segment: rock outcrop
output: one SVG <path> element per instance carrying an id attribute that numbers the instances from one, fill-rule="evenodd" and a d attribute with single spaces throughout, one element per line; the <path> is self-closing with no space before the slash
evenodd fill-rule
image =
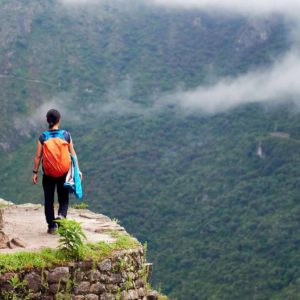
<path id="1" fill-rule="evenodd" d="M 2 202 L 0 213 L 0 299 L 35 299 L 54 300 L 61 299 L 86 300 L 158 300 L 158 292 L 147 290 L 147 280 L 150 273 L 152 264 L 147 263 L 144 254 L 144 249 L 134 238 L 129 237 L 135 241 L 130 248 L 117 248 L 96 259 L 92 258 L 79 260 L 62 260 L 59 264 L 53 263 L 42 268 L 30 266 L 30 262 L 24 267 L 19 267 L 13 271 L 5 265 L 5 258 L 1 258 L 2 253 L 8 254 L 22 250 L 28 252 L 40 250 L 44 247 L 57 248 L 59 236 L 46 234 L 46 224 L 42 205 L 31 204 L 15 205 Z M 89 242 L 94 243 L 101 242 L 112 243 L 116 242 L 116 236 L 129 236 L 124 228 L 104 215 L 94 213 L 88 210 L 80 210 L 70 209 L 68 217 L 80 222 Z"/>

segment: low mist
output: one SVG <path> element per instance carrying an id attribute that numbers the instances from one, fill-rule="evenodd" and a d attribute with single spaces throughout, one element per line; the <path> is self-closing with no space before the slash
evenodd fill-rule
<path id="1" fill-rule="evenodd" d="M 230 109 L 242 104 L 264 102 L 275 103 L 291 100 L 300 105 L 300 86 L 298 81 L 298 77 L 300 73 L 300 55 L 295 51 L 288 53 L 288 54 L 268 69 L 261 69 L 254 71 L 232 78 L 224 78 L 220 80 L 212 86 L 205 87 L 201 86 L 193 90 L 185 91 L 178 91 L 163 98 L 162 102 L 168 104 L 174 104 L 189 112 L 199 111 L 203 113 L 213 114 Z"/>
<path id="2" fill-rule="evenodd" d="M 273 66 L 267 68 L 260 68 L 245 74 L 235 77 L 226 77 L 221 79 L 215 84 L 211 86 L 201 86 L 192 90 L 177 90 L 165 96 L 158 96 L 154 102 L 154 106 L 146 109 L 139 105 L 133 103 L 128 100 L 128 95 L 116 94 L 112 93 L 108 103 L 100 107 L 94 104 L 89 108 L 91 112 L 110 113 L 130 113 L 145 114 L 145 111 L 152 113 L 162 109 L 168 105 L 175 105 L 179 108 L 187 112 L 197 111 L 204 113 L 212 114 L 228 110 L 242 104 L 264 102 L 275 103 L 290 100 L 300 104 L 300 86 L 297 81 L 300 71 L 300 44 L 299 39 L 300 25 L 300 18 L 297 13 L 300 9 L 300 2 L 295 0 L 279 1 L 266 0 L 262 1 L 258 0 L 249 1 L 233 0 L 226 0 L 222 1 L 212 0 L 151 0 L 146 4 L 161 5 L 172 8 L 183 9 L 198 9 L 211 12 L 211 13 L 219 11 L 226 12 L 230 14 L 239 14 L 251 17 L 267 17 L 273 14 L 277 14 L 285 17 L 290 27 L 290 36 L 293 43 L 293 50 L 289 50 L 282 58 L 274 62 Z M 104 0 L 60 0 L 66 4 L 81 4 L 102 3 Z M 119 0 L 114 2 L 119 5 L 127 3 Z"/>

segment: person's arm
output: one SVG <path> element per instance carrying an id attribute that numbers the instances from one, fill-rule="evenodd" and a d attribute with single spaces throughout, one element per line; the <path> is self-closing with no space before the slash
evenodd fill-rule
<path id="1" fill-rule="evenodd" d="M 38 182 L 38 174 L 37 174 L 39 169 L 40 163 L 42 156 L 42 147 L 43 147 L 40 141 L 37 142 L 37 146 L 36 153 L 34 159 L 34 164 L 33 171 L 37 173 L 33 173 L 33 179 L 32 179 L 34 184 L 37 184 Z"/>
<path id="2" fill-rule="evenodd" d="M 69 146 L 69 151 L 76 159 L 77 164 L 79 172 L 80 178 L 82 181 L 82 171 L 81 173 L 80 169 L 77 156 L 74 148 L 72 140 L 71 139 Z"/>

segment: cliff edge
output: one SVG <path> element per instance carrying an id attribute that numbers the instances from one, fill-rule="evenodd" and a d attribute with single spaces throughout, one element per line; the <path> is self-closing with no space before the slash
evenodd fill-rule
<path id="1" fill-rule="evenodd" d="M 17 252 L 21 250 L 28 250 L 33 251 L 38 250 L 44 247 L 57 248 L 59 236 L 57 235 L 51 235 L 47 234 L 47 225 L 44 214 L 44 206 L 37 204 L 29 204 L 15 205 L 14 203 L 0 199 L 0 253 L 8 253 Z M 76 209 L 70 208 L 68 214 L 68 218 L 75 220 L 81 223 L 83 230 L 87 237 L 87 242 L 97 242 L 101 241 L 108 242 L 113 242 L 115 239 L 109 234 L 116 231 L 127 235 L 127 233 L 124 228 L 106 216 L 94 213 L 86 209 Z"/>
<path id="2" fill-rule="evenodd" d="M 71 259 L 58 249 L 60 235 L 48 235 L 44 214 L 44 209 L 41 205 L 31 204 L 16 205 L 11 202 L 0 199 L 0 299 L 29 299 L 56 300 L 60 299 L 81 300 L 149 300 L 168 299 L 149 288 L 148 279 L 151 269 L 151 264 L 147 263 L 145 255 L 145 248 L 134 238 L 129 235 L 124 228 L 106 216 L 94 213 L 85 209 L 69 209 L 68 218 L 80 222 L 87 239 L 85 243 L 85 253 L 80 259 Z"/>

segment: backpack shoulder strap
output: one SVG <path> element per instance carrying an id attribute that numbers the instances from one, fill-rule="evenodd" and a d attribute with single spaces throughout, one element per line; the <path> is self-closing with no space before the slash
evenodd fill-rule
<path id="1" fill-rule="evenodd" d="M 44 133 L 43 131 L 42 137 L 43 135 L 43 140 L 46 141 L 51 137 L 50 132 L 49 131 L 45 131 Z"/>
<path id="2" fill-rule="evenodd" d="M 42 137 L 43 135 L 43 140 L 44 142 L 51 138 L 59 138 L 63 140 L 66 140 L 68 143 L 68 139 L 66 137 L 66 131 L 64 130 L 57 130 L 53 131 L 47 131 L 43 132 Z"/>

